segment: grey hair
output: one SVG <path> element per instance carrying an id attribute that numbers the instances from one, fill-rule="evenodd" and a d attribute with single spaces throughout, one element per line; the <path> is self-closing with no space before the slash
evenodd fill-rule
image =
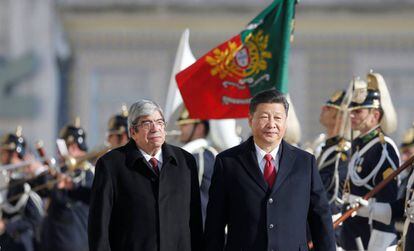
<path id="1" fill-rule="evenodd" d="M 164 115 L 161 107 L 156 102 L 149 100 L 143 99 L 138 101 L 131 105 L 129 109 L 128 122 L 128 133 L 130 129 L 133 126 L 137 125 L 139 118 L 143 116 L 148 116 L 152 114 L 157 111 L 161 114 L 161 115 L 164 120 Z"/>

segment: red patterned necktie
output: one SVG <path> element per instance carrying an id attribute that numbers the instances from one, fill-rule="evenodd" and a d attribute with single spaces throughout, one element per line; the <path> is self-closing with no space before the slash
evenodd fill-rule
<path id="1" fill-rule="evenodd" d="M 155 158 L 151 158 L 149 161 L 152 167 L 157 175 L 159 174 L 158 164 L 158 160 Z"/>
<path id="2" fill-rule="evenodd" d="M 269 186 L 269 188 L 272 188 L 274 184 L 276 177 L 276 169 L 272 162 L 273 158 L 271 154 L 266 154 L 264 158 L 266 161 L 264 171 L 264 177 Z"/>

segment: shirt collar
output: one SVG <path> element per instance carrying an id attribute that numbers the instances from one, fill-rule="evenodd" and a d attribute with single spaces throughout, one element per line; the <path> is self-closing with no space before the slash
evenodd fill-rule
<path id="1" fill-rule="evenodd" d="M 255 143 L 254 143 L 256 151 L 256 156 L 257 154 L 258 161 L 261 161 L 267 153 L 263 150 Z M 276 160 L 276 156 L 278 152 L 280 145 L 279 143 L 270 153 L 273 158 L 273 160 Z"/>
<path id="2" fill-rule="evenodd" d="M 162 149 L 161 149 L 153 156 L 152 156 L 148 154 L 144 151 L 142 149 L 138 148 L 139 150 L 142 154 L 145 159 L 148 163 L 151 158 L 156 158 L 160 166 L 162 163 Z"/>

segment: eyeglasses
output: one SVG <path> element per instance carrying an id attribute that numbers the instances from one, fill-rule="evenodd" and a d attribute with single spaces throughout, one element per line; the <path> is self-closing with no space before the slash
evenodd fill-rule
<path id="1" fill-rule="evenodd" d="M 166 123 L 165 122 L 163 119 L 159 119 L 154 121 L 152 120 L 145 120 L 135 126 L 140 127 L 146 130 L 147 130 L 151 129 L 152 125 L 156 126 L 160 128 L 164 128 Z"/>

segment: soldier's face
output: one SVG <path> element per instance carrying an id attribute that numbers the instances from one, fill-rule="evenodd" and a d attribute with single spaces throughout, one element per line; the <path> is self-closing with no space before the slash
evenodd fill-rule
<path id="1" fill-rule="evenodd" d="M 321 124 L 325 127 L 327 128 L 331 128 L 335 127 L 338 121 L 337 121 L 339 118 L 339 110 L 333 107 L 327 106 L 323 106 L 321 109 L 320 119 L 319 119 Z"/>
<path id="2" fill-rule="evenodd" d="M 353 130 L 357 130 L 361 132 L 363 134 L 367 132 L 376 126 L 379 122 L 379 115 L 380 117 L 379 111 L 375 109 L 362 108 L 360 109 L 352 110 L 350 114 L 351 122 L 351 126 Z"/>
<path id="3" fill-rule="evenodd" d="M 180 130 L 181 132 L 180 137 L 180 141 L 183 143 L 185 143 L 191 140 L 192 135 L 195 128 L 195 124 L 182 124 L 184 125 L 180 125 Z"/>
<path id="4" fill-rule="evenodd" d="M 287 118 L 285 109 L 283 104 L 277 103 L 264 103 L 257 105 L 254 113 L 249 115 L 249 126 L 251 127 L 254 140 L 257 145 L 262 148 L 271 148 L 275 147 L 279 144 L 283 137 L 285 133 L 287 127 L 286 122 Z"/>
<path id="5" fill-rule="evenodd" d="M 107 138 L 107 141 L 110 146 L 115 147 L 119 146 L 124 145 L 128 142 L 128 138 L 126 134 L 127 133 L 124 133 L 120 135 L 118 134 L 109 134 Z"/>
<path id="6" fill-rule="evenodd" d="M 147 116 L 143 116 L 138 119 L 137 125 L 130 129 L 131 136 L 135 141 L 139 148 L 140 148 L 149 154 L 159 150 L 165 141 L 165 124 L 163 118 L 160 113 L 157 111 L 152 114 Z"/>

